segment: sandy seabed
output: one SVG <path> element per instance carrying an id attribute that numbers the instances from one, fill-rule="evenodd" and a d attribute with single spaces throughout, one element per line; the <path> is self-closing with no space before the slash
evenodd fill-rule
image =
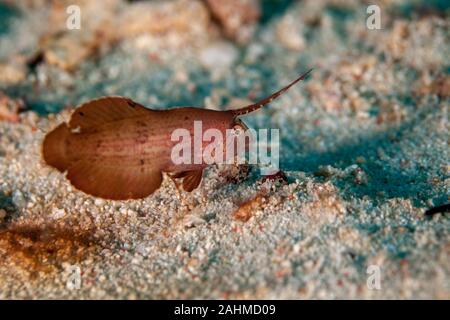
<path id="1" fill-rule="evenodd" d="M 48 4 L 34 7 L 27 1 L 0 5 L 0 12 L 9 21 L 0 41 L 0 298 L 164 299 L 195 298 L 234 299 L 365 298 L 450 298 L 450 224 L 447 213 L 425 218 L 424 209 L 449 202 L 449 131 L 448 119 L 450 80 L 448 73 L 450 52 L 448 12 L 439 7 L 439 0 L 426 11 L 408 1 L 382 1 L 383 29 L 367 30 L 365 23 L 365 6 L 356 1 L 281 1 L 284 5 L 271 7 L 268 1 L 248 1 L 258 15 L 250 14 L 237 31 L 216 17 L 221 11 L 200 1 L 141 2 L 133 3 L 111 0 L 103 3 L 101 19 L 134 22 L 131 26 L 113 29 L 107 23 L 99 24 L 98 8 L 90 2 L 79 1 L 87 19 L 82 35 L 66 31 L 58 34 L 46 24 L 64 21 L 63 9 Z M 255 166 L 246 174 L 242 168 L 209 167 L 199 188 L 191 193 L 179 193 L 167 177 L 158 192 L 140 201 L 110 201 L 94 198 L 74 189 L 62 174 L 44 164 L 40 152 L 43 135 L 69 116 L 74 105 L 102 95 L 125 95 L 153 109 L 189 105 L 220 109 L 243 105 L 276 90 L 310 67 L 316 68 L 310 78 L 261 111 L 242 119 L 252 128 L 281 128 L 281 165 L 288 181 L 264 181 Z M 380 290 L 368 284 L 370 266 L 380 267 Z M 158 15 L 164 22 L 156 26 L 139 15 L 143 12 Z"/>

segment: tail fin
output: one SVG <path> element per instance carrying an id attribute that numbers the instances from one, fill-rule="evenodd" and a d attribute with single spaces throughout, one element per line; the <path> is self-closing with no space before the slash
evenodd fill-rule
<path id="1" fill-rule="evenodd" d="M 69 161 L 67 153 L 67 140 L 70 134 L 70 131 L 66 123 L 62 123 L 57 127 L 46 135 L 43 144 L 43 157 L 46 163 L 54 167 L 63 173 L 66 170 L 69 164 Z"/>
<path id="2" fill-rule="evenodd" d="M 231 110 L 232 114 L 236 116 L 242 115 L 255 111 L 259 109 L 263 106 L 269 103 L 281 95 L 285 92 L 292 86 L 298 82 L 306 78 L 306 76 L 314 69 L 310 69 L 310 70 L 303 74 L 298 78 L 283 88 L 269 96 L 255 103 L 236 110 Z"/>

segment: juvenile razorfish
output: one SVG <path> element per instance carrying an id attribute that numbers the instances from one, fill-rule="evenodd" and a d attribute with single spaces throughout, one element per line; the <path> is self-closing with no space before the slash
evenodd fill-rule
<path id="1" fill-rule="evenodd" d="M 193 133 L 195 121 L 201 121 L 203 131 L 213 128 L 218 129 L 224 134 L 226 130 L 239 128 L 245 130 L 246 126 L 238 117 L 257 110 L 278 97 L 309 74 L 310 70 L 283 88 L 258 102 L 235 110 L 217 111 L 191 107 L 181 107 L 165 110 L 152 110 L 125 97 L 104 97 L 87 102 L 75 109 L 68 123 L 64 122 L 46 135 L 42 145 L 43 157 L 46 163 L 62 172 L 66 172 L 67 179 L 78 189 L 90 195 L 107 199 L 122 200 L 144 198 L 159 188 L 162 182 L 162 173 L 166 172 L 173 179 L 181 179 L 183 189 L 190 192 L 199 186 L 206 164 L 174 164 L 171 158 L 171 150 L 177 142 L 171 141 L 171 134 L 175 129 L 184 128 Z"/>

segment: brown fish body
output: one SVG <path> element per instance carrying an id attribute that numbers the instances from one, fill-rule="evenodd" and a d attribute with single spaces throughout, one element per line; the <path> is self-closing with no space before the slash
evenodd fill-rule
<path id="1" fill-rule="evenodd" d="M 172 139 L 173 132 L 178 129 L 183 129 L 196 139 L 201 138 L 208 129 L 217 129 L 225 138 L 227 129 L 231 129 L 241 123 L 237 117 L 258 109 L 283 93 L 291 86 L 305 77 L 306 73 L 284 88 L 256 103 L 237 110 L 222 111 L 210 110 L 188 107 L 160 110 L 148 109 L 130 99 L 121 97 L 105 97 L 88 102 L 75 109 L 68 124 L 64 122 L 46 135 L 43 144 L 43 157 L 46 163 L 63 172 L 67 172 L 66 176 L 75 187 L 91 195 L 108 199 L 122 200 L 143 198 L 154 192 L 162 183 L 162 172 L 167 172 L 174 179 L 182 179 L 183 190 L 192 191 L 200 184 L 203 170 L 207 165 L 203 163 L 185 163 L 175 164 L 172 159 L 172 149 L 178 142 Z M 201 121 L 201 137 L 195 137 L 195 121 Z M 192 156 L 198 155 L 198 151 L 193 150 Z M 201 141 L 203 146 L 209 142 Z"/>
<path id="2" fill-rule="evenodd" d="M 148 109 L 148 115 L 137 118 L 129 118 L 103 124 L 97 127 L 95 131 L 73 133 L 68 137 L 67 144 L 73 152 L 69 152 L 71 163 L 83 158 L 98 159 L 124 164 L 141 166 L 146 163 L 155 163 L 157 159 L 160 169 L 169 172 L 191 170 L 204 168 L 204 165 L 195 165 L 183 164 L 174 166 L 171 160 L 171 150 L 178 141 L 172 141 L 171 134 L 178 129 L 185 129 L 194 135 L 194 121 L 202 121 L 202 133 L 211 128 L 219 129 L 225 136 L 225 131 L 233 127 L 233 117 L 231 113 L 200 109 L 188 107 L 157 111 Z"/>
<path id="3" fill-rule="evenodd" d="M 202 133 L 210 128 L 215 128 L 224 132 L 233 126 L 234 115 L 230 112 L 224 112 L 187 107 L 164 110 L 151 110 L 120 97 L 106 97 L 86 103 L 75 110 L 68 124 L 64 123 L 48 134 L 43 142 L 43 153 L 45 161 L 62 172 L 67 171 L 67 177 L 75 187 L 95 196 L 111 199 L 130 199 L 146 197 L 159 187 L 162 181 L 162 172 L 172 173 L 175 178 L 183 178 L 183 188 L 188 191 L 195 189 L 200 182 L 205 164 L 172 164 L 171 151 L 176 142 L 171 139 L 172 132 L 177 129 L 185 129 L 194 136 L 194 121 L 202 121 Z M 105 116 L 104 111 L 112 113 Z"/>

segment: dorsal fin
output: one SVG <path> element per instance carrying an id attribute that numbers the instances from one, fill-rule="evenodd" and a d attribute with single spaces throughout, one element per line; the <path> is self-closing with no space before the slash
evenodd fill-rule
<path id="1" fill-rule="evenodd" d="M 123 119 L 137 117 L 141 117 L 149 114 L 149 112 L 155 112 L 154 110 L 150 110 L 128 98 L 112 96 L 108 97 L 103 97 L 87 102 L 76 108 L 72 115 L 68 126 L 73 130 L 79 128 L 80 132 L 85 132 L 100 125 L 111 122 Z"/>
<path id="2" fill-rule="evenodd" d="M 280 96 L 296 83 L 306 78 L 306 77 L 312 70 L 311 68 L 310 70 L 303 74 L 286 86 L 276 92 L 265 98 L 257 102 L 241 108 L 240 109 L 232 110 L 231 111 L 234 116 L 244 115 L 251 112 L 255 111 L 259 109 L 263 106 L 269 103 Z"/>

